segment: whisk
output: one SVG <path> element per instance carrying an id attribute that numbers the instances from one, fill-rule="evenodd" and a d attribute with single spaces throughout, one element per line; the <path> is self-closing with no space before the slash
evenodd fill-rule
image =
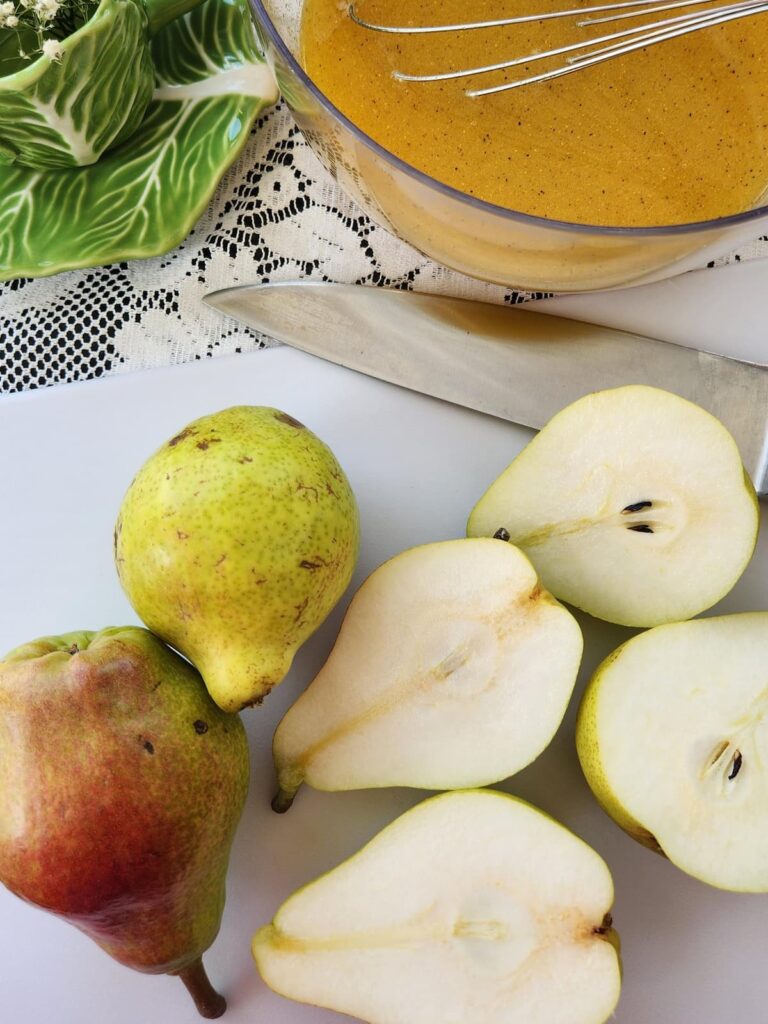
<path id="1" fill-rule="evenodd" d="M 711 27 L 768 12 L 768 0 L 738 0 L 729 3 L 662 19 L 543 51 L 528 54 L 498 63 L 428 75 L 415 75 L 397 71 L 393 73 L 398 80 L 412 82 L 432 82 L 466 78 L 504 70 L 546 59 L 565 57 L 565 61 L 543 72 L 489 87 L 467 89 L 466 95 L 472 97 L 486 96 L 533 84 L 552 80 L 659 43 Z M 374 31 L 399 35 L 441 33 L 496 28 L 561 18 L 582 18 L 576 24 L 581 27 L 646 16 L 681 8 L 703 7 L 718 0 L 623 0 L 593 6 L 474 22 L 425 26 L 398 26 L 373 24 L 360 17 L 354 3 L 347 8 L 350 18 L 361 27 Z"/>

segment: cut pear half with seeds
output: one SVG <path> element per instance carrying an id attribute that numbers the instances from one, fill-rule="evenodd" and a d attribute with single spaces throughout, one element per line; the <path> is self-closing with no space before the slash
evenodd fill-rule
<path id="1" fill-rule="evenodd" d="M 468 526 L 469 536 L 507 536 L 529 555 L 545 586 L 559 598 L 599 618 L 630 626 L 649 626 L 687 619 L 712 606 L 731 589 L 743 572 L 754 550 L 759 522 L 757 500 L 734 440 L 722 424 L 705 410 L 671 393 L 645 386 L 629 386 L 592 394 L 570 405 L 551 420 L 494 483 L 472 511 Z"/>
<path id="2" fill-rule="evenodd" d="M 635 839 L 664 853 L 677 867 L 709 884 L 733 891 L 768 892 L 768 613 L 746 613 L 662 626 L 633 638 L 605 661 L 590 682 L 578 714 L 577 750 L 587 779 L 602 807 Z"/>
<path id="3" fill-rule="evenodd" d="M 609 869 L 593 850 L 558 823 L 526 803 L 494 791 L 467 791 L 434 797 L 399 818 L 354 857 L 291 897 L 254 939 L 253 951 L 261 976 L 272 989 L 289 998 L 339 1011 L 373 1024 L 601 1024 L 612 1014 L 621 992 L 618 944 L 609 913 L 614 897 Z"/>
<path id="4" fill-rule="evenodd" d="M 450 789 L 485 785 L 506 778 L 533 761 L 550 742 L 563 717 L 574 685 L 582 653 L 582 636 L 574 617 L 542 588 L 528 559 L 512 545 L 491 539 L 461 539 L 416 547 L 390 560 L 373 573 L 353 598 L 331 656 L 316 678 L 279 724 L 273 744 L 280 791 L 273 807 L 285 811 L 302 781 L 324 791 L 397 786 Z"/>

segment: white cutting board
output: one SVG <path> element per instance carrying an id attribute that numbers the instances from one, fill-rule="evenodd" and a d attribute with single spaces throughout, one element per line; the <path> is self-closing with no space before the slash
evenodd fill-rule
<path id="1" fill-rule="evenodd" d="M 467 515 L 477 497 L 531 436 L 524 429 L 387 386 L 284 348 L 271 351 L 121 377 L 5 399 L 0 404 L 0 456 L 2 553 L 0 651 L 43 634 L 137 622 L 117 582 L 111 560 L 111 531 L 122 494 L 144 458 L 189 420 L 228 405 L 243 403 L 278 405 L 303 421 L 331 446 L 350 477 L 362 511 L 362 551 L 354 586 L 387 557 L 416 544 L 462 535 Z M 587 642 L 584 669 L 569 714 L 554 744 L 536 763 L 502 787 L 534 802 L 576 831 L 606 858 L 616 882 L 615 918 L 624 948 L 625 985 L 617 1017 L 620 1024 L 713 1024 L 766 1021 L 766 953 L 768 949 L 768 903 L 764 897 L 724 894 L 692 880 L 624 835 L 597 807 L 582 778 L 573 746 L 573 717 L 587 672 L 629 633 L 580 616 Z M 276 720 L 317 671 L 332 645 L 342 612 L 342 606 L 299 654 L 291 674 L 262 707 L 244 715 L 251 743 L 253 779 L 245 816 L 236 839 L 228 882 L 229 899 L 220 936 L 206 958 L 211 977 L 229 999 L 228 1024 L 339 1024 L 349 1018 L 279 999 L 263 986 L 250 960 L 250 936 L 294 889 L 343 860 L 425 794 L 407 789 L 329 795 L 304 790 L 289 815 L 279 818 L 268 808 L 273 785 L 269 747 Z M 177 979 L 142 976 L 116 964 L 74 928 L 21 902 L 0 887 L 0 1022 L 6 1024 L 191 1024 L 199 1018 Z M 719 611 L 768 608 L 768 552 L 764 535 L 750 569 Z"/>

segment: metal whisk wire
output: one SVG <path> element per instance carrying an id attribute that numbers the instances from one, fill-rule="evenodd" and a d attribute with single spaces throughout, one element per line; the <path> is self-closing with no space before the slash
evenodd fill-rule
<path id="1" fill-rule="evenodd" d="M 416 82 L 437 82 L 477 76 L 570 54 L 563 63 L 544 72 L 489 87 L 466 90 L 466 95 L 472 97 L 488 96 L 524 86 L 552 80 L 659 43 L 710 27 L 768 12 L 768 0 L 737 0 L 716 7 L 671 17 L 546 50 L 479 67 L 467 68 L 427 75 L 416 75 L 394 70 L 394 77 L 401 81 Z M 457 24 L 425 26 L 397 26 L 374 24 L 358 16 L 354 2 L 348 8 L 349 17 L 361 27 L 374 31 L 399 35 L 415 35 L 497 28 L 561 18 L 579 17 L 579 27 L 650 15 L 679 8 L 700 7 L 718 0 L 623 0 L 586 7 Z M 587 18 L 583 16 L 597 14 L 607 16 Z"/>

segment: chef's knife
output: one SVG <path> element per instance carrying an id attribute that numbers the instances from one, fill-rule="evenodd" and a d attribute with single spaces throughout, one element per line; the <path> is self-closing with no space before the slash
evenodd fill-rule
<path id="1" fill-rule="evenodd" d="M 760 494 L 768 494 L 768 366 L 733 359 L 608 328 L 520 309 L 474 301 L 370 287 L 308 282 L 292 282 L 267 285 L 248 285 L 212 293 L 204 301 L 259 331 L 309 353 L 403 387 L 534 428 L 541 428 L 557 411 L 588 392 L 629 384 L 645 384 L 668 389 L 708 409 L 728 427 L 739 445 L 744 463 Z"/>

